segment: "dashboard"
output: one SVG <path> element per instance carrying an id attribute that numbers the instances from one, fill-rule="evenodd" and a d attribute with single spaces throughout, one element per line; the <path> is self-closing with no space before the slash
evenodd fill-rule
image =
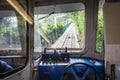
<path id="1" fill-rule="evenodd" d="M 64 52 L 59 54 L 55 53 L 57 54 L 48 53 L 46 54 L 42 54 L 42 59 L 41 60 L 42 64 L 52 64 L 61 63 L 65 63 L 69 62 L 70 58 L 69 59 L 69 54 L 66 52 Z"/>
<path id="2" fill-rule="evenodd" d="M 102 61 L 90 58 L 82 57 L 71 57 L 70 58 L 69 53 L 65 52 L 61 52 L 60 54 L 54 54 L 50 53 L 42 54 L 42 57 L 40 62 L 38 66 L 38 71 L 40 80 L 76 80 L 80 79 L 78 80 L 83 80 L 83 75 L 85 78 L 85 80 L 87 79 L 88 80 L 104 80 L 104 72 L 103 68 L 104 66 L 104 62 Z M 89 70 L 89 71 L 86 70 L 90 69 Z"/>

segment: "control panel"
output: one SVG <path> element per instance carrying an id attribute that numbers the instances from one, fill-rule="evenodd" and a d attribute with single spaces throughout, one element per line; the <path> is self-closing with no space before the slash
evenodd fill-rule
<path id="1" fill-rule="evenodd" d="M 64 63 L 69 62 L 69 54 L 65 52 L 59 54 L 55 53 L 54 54 L 52 53 L 48 53 L 42 54 L 42 58 L 41 61 L 44 65 L 45 62 L 46 64 L 49 63 Z"/>
<path id="2" fill-rule="evenodd" d="M 52 53 L 48 53 L 48 52 L 45 54 L 41 54 L 43 55 L 41 63 L 38 66 L 38 71 L 39 77 L 40 79 L 38 80 L 64 80 L 60 78 L 64 75 L 63 71 L 64 73 L 64 71 L 66 68 L 67 67 L 70 65 L 74 64 L 75 63 L 83 63 L 88 65 L 90 66 L 82 65 L 83 64 L 79 65 L 73 65 L 72 70 L 70 67 L 65 73 L 66 74 L 67 72 L 68 76 L 70 72 L 70 75 L 73 71 L 73 69 L 75 73 L 81 73 L 86 72 L 84 73 L 88 75 L 87 76 L 89 75 L 90 77 L 87 77 L 87 79 L 93 80 L 95 78 L 95 80 L 105 80 L 104 77 L 104 70 L 103 72 L 104 63 L 105 62 L 101 61 L 95 59 L 82 57 L 70 57 L 69 59 L 69 54 L 65 53 L 60 53 L 59 55 L 55 53 L 54 54 Z M 89 69 L 89 66 L 93 67 L 97 73 L 96 74 L 95 73 L 96 77 L 92 77 L 91 78 L 91 74 L 94 75 L 94 70 L 89 70 L 91 69 L 93 68 L 91 68 Z M 71 77 L 68 79 L 66 80 L 69 80 L 71 79 Z M 93 61 L 90 60 L 92 59 Z M 86 70 L 88 71 L 85 71 Z M 101 76 L 98 76 L 99 75 Z"/>

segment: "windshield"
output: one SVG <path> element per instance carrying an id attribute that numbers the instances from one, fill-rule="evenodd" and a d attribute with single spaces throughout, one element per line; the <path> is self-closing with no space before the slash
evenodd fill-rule
<path id="1" fill-rule="evenodd" d="M 35 20 L 34 33 L 34 43 L 35 51 L 43 51 L 41 50 L 45 48 L 54 49 L 59 49 L 61 50 L 67 48 L 68 51 L 71 52 L 78 51 L 76 52 L 80 51 L 79 52 L 83 50 L 84 49 L 85 37 L 84 33 L 85 29 L 84 27 L 85 25 L 85 11 L 83 10 L 79 11 L 70 12 L 62 13 L 55 13 L 53 12 L 49 14 L 38 14 L 34 16 Z"/>

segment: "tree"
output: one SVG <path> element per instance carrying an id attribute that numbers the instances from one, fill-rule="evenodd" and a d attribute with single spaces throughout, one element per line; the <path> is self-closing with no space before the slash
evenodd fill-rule
<path id="1" fill-rule="evenodd" d="M 84 28 L 85 24 L 85 11 L 83 10 L 81 11 L 73 12 L 69 13 L 69 15 L 73 21 L 76 25 L 75 28 L 76 26 L 76 30 L 78 33 L 78 37 L 80 46 L 82 46 L 83 48 L 84 42 L 84 35 L 85 37 L 84 33 L 85 27 Z"/>
<path id="2" fill-rule="evenodd" d="M 98 12 L 98 22 L 97 33 L 96 46 L 96 51 L 101 52 L 102 48 L 103 34 L 103 9 L 101 7 Z"/>

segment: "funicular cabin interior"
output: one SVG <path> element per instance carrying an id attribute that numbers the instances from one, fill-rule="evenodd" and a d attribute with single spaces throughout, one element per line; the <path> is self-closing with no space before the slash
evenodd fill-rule
<path id="1" fill-rule="evenodd" d="M 15 79 L 24 80 L 118 80 L 120 79 L 119 75 L 120 71 L 120 58 L 119 60 L 120 54 L 120 40 L 119 36 L 120 32 L 119 30 L 120 20 L 120 4 L 119 0 L 0 0 L 0 80 L 17 80 Z"/>

